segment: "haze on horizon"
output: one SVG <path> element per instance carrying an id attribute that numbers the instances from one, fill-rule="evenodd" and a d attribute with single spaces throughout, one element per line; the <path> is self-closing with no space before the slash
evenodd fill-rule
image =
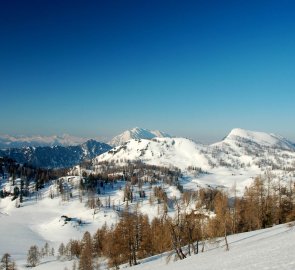
<path id="1" fill-rule="evenodd" d="M 295 142 L 295 131 L 293 126 L 295 111 L 294 101 L 295 97 L 294 85 L 295 81 L 295 3 L 291 1 L 189 1 L 86 1 L 24 1 L 17 0 L 0 2 L 0 25 L 1 33 L 0 52 L 0 91 L 1 95 L 0 120 L 0 134 L 48 135 L 68 133 L 75 136 L 88 137 L 111 137 L 136 126 L 153 130 L 157 129 L 176 136 L 183 136 L 206 142 L 212 142 L 220 140 L 236 127 L 279 134 Z"/>

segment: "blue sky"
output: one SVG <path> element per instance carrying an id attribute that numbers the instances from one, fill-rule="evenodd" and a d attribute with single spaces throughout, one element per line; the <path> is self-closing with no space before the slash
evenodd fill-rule
<path id="1" fill-rule="evenodd" d="M 137 1 L 46 1 L 10 1 L 0 2 L 0 82 L 1 104 L 0 133 L 17 134 L 37 134 L 46 135 L 67 133 L 78 136 L 112 136 L 126 129 L 138 126 L 151 129 L 159 129 L 174 135 L 189 137 L 203 141 L 212 141 L 222 138 L 234 127 L 278 133 L 295 141 L 294 117 L 295 113 L 295 1 Z"/>

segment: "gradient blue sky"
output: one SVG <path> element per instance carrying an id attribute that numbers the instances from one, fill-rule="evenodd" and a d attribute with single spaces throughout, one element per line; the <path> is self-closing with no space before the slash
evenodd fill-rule
<path id="1" fill-rule="evenodd" d="M 49 135 L 67 133 L 78 136 L 112 136 L 126 129 L 138 126 L 151 129 L 159 129 L 175 135 L 189 137 L 203 141 L 212 141 L 222 138 L 234 127 L 277 133 L 295 141 L 295 1 L 175 1 L 171 0 L 125 1 L 67 1 L 53 0 L 0 1 L 0 88 L 1 96 L 0 115 L 0 133 Z"/>

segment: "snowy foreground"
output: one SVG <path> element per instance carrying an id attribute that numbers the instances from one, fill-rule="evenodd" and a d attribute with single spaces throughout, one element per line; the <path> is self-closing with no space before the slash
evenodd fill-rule
<path id="1" fill-rule="evenodd" d="M 85 207 L 86 197 L 80 202 L 77 189 L 73 189 L 73 198 L 68 201 L 62 201 L 61 197 L 49 198 L 50 191 L 54 188 L 54 184 L 42 190 L 42 196 L 37 201 L 34 196 L 24 202 L 20 208 L 15 208 L 15 202 L 9 197 L 0 200 L 0 256 L 7 252 L 17 264 L 18 269 L 27 269 L 26 264 L 27 253 L 30 246 L 36 245 L 40 248 L 44 247 L 46 242 L 55 249 L 55 256 L 47 256 L 42 259 L 40 264 L 33 269 L 40 270 L 56 269 L 57 270 L 72 269 L 73 261 L 61 261 L 57 259 L 57 250 L 62 241 L 65 245 L 70 239 L 80 240 L 86 230 L 93 234 L 106 222 L 109 226 L 119 221 L 118 211 L 111 209 L 103 208 L 94 214 L 94 210 Z M 133 267 L 136 269 L 203 269 L 295 269 L 295 259 L 294 255 L 295 245 L 295 226 L 281 225 L 266 229 L 237 235 L 229 236 L 230 251 L 225 251 L 223 240 L 213 243 L 206 243 L 205 252 L 189 257 L 183 261 L 173 262 L 173 258 L 167 264 L 167 254 L 155 256 L 141 261 L 140 265 Z M 123 190 L 118 187 L 124 184 L 119 182 L 112 188 L 106 187 L 105 194 L 100 196 L 103 203 L 108 198 L 117 205 L 122 203 Z M 159 204 L 150 205 L 146 199 L 150 197 L 148 185 L 143 187 L 148 197 L 139 204 L 139 210 L 151 218 L 159 214 Z M 174 186 L 165 188 L 168 198 L 179 197 L 179 192 Z M 84 221 L 80 227 L 75 221 L 66 223 L 60 216 L 64 215 Z M 74 177 L 73 184 L 78 183 L 79 177 Z M 106 269 L 105 262 L 102 262 L 100 269 Z M 173 209 L 169 209 L 168 215 L 174 215 Z M 183 186 L 194 185 L 191 181 Z M 130 207 L 136 204 L 132 203 Z"/>
<path id="2" fill-rule="evenodd" d="M 155 256 L 141 261 L 141 264 L 131 269 L 176 269 L 220 269 L 239 269 L 295 269 L 295 258 L 294 254 L 295 246 L 295 226 L 292 227 L 285 224 L 266 229 L 234 235 L 228 237 L 230 247 L 230 251 L 225 251 L 224 243 L 223 239 L 213 243 L 207 243 L 205 247 L 205 252 L 194 255 L 182 261 L 173 262 L 173 258 L 167 263 L 167 254 Z M 26 269 L 26 256 L 29 245 L 35 244 L 42 246 L 47 241 L 52 246 L 57 247 L 59 240 L 63 240 L 70 237 L 78 239 L 82 237 L 82 231 L 79 232 L 71 226 L 55 226 L 61 222 L 44 223 L 48 220 L 48 215 L 53 217 L 56 213 L 60 214 L 61 210 L 64 206 L 58 205 L 52 206 L 50 211 L 46 214 L 42 212 L 42 208 L 46 207 L 47 200 L 44 200 L 44 205 L 40 202 L 34 206 L 28 207 L 24 207 L 22 213 L 15 214 L 13 209 L 6 207 L 7 213 L 0 212 L 0 233 L 1 235 L 0 248 L 1 255 L 8 251 L 12 256 L 13 260 L 15 260 L 19 269 Z M 51 269 L 62 270 L 72 268 L 73 261 L 59 261 L 55 256 L 50 256 L 42 259 L 41 264 L 34 268 L 37 270 L 47 270 Z M 93 232 L 92 224 L 87 228 Z M 76 210 L 80 211 L 78 204 L 75 206 Z M 28 213 L 25 209 L 35 212 Z M 101 269 L 106 267 L 102 264 Z M 26 219 L 29 215 L 30 219 Z"/>

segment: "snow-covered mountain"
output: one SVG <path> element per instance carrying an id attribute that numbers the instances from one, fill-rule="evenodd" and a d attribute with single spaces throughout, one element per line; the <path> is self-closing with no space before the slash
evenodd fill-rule
<path id="1" fill-rule="evenodd" d="M 98 155 L 107 151 L 111 149 L 110 145 L 93 140 L 89 140 L 81 145 L 71 146 L 59 146 L 61 145 L 53 146 L 25 147 L 21 148 L 11 148 L 4 150 L 0 150 L 0 156 L 6 156 L 11 158 L 15 160 L 20 163 L 25 163 L 33 165 L 37 167 L 50 168 L 60 168 L 71 167 L 78 164 L 86 159 L 90 160 Z"/>
<path id="2" fill-rule="evenodd" d="M 158 130 L 150 130 L 136 127 L 130 130 L 127 130 L 120 134 L 114 137 L 108 144 L 115 146 L 121 145 L 126 142 L 132 139 L 151 139 L 157 137 L 171 137 L 169 134 L 162 132 Z"/>
<path id="3" fill-rule="evenodd" d="M 201 151 L 205 149 L 205 147 L 185 138 L 166 138 L 141 139 L 133 139 L 126 142 L 99 156 L 95 159 L 95 163 L 106 161 L 119 163 L 126 163 L 129 161 L 138 161 L 140 160 L 148 164 L 171 167 L 177 167 L 184 170 L 189 166 L 198 166 L 208 168 L 209 166 L 207 161 Z"/>
<path id="4" fill-rule="evenodd" d="M 252 181 L 251 179 L 256 176 L 263 173 L 267 170 L 271 170 L 282 176 L 287 175 L 286 171 L 290 173 L 295 172 L 295 149 L 293 144 L 285 138 L 276 135 L 239 129 L 234 129 L 220 142 L 209 145 L 198 144 L 193 141 L 183 138 L 162 138 L 131 140 L 97 157 L 93 161 L 94 165 L 98 168 L 100 163 L 106 161 L 114 164 L 123 165 L 133 161 L 140 161 L 147 164 L 154 165 L 172 167 L 177 167 L 189 175 L 190 168 L 199 168 L 208 173 L 196 176 L 195 182 L 228 186 L 232 185 L 234 181 L 242 188 Z"/>
<path id="5" fill-rule="evenodd" d="M 271 160 L 278 166 L 280 154 L 287 153 L 293 156 L 295 153 L 295 147 L 290 141 L 280 136 L 259 132 L 249 131 L 241 129 L 234 129 L 220 142 L 209 145 L 198 144 L 188 139 L 182 138 L 163 138 L 143 139 L 139 138 L 130 140 L 120 145 L 96 158 L 96 162 L 105 161 L 114 161 L 118 162 L 135 161 L 141 160 L 141 161 L 155 165 L 175 166 L 184 169 L 190 166 L 196 166 L 208 169 L 221 166 L 238 167 L 245 166 L 244 162 L 256 164 L 260 160 Z M 282 164 L 289 165 L 287 157 Z"/>
<path id="6" fill-rule="evenodd" d="M 78 145 L 83 143 L 87 141 L 87 139 L 85 138 L 77 137 L 66 134 L 59 136 L 55 135 L 51 136 L 16 136 L 4 135 L 0 135 L 0 149 L 15 148 L 27 147 L 50 146 L 54 146 L 58 145 L 63 146 Z"/>

